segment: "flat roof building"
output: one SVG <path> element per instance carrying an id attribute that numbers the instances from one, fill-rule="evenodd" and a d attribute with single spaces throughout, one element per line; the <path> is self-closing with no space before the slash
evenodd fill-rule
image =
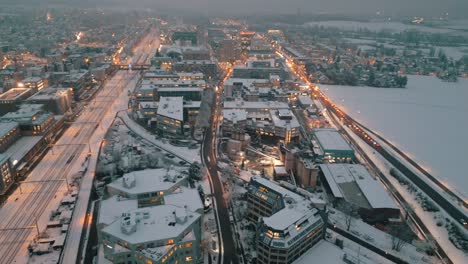
<path id="1" fill-rule="evenodd" d="M 184 125 L 183 102 L 183 97 L 160 97 L 158 110 L 157 111 L 157 128 L 158 132 L 162 134 L 181 135 L 184 133 Z"/>
<path id="2" fill-rule="evenodd" d="M 336 129 L 332 128 L 315 128 L 314 131 L 312 143 L 314 152 L 319 158 L 331 162 L 350 162 L 355 159 L 354 151 L 351 147 L 339 133 Z"/>
<path id="3" fill-rule="evenodd" d="M 127 174 L 107 186 L 109 194 L 114 195 L 100 202 L 97 223 L 99 242 L 99 264 L 109 260 L 115 263 L 197 263 L 200 259 L 201 226 L 204 207 L 199 194 L 197 190 L 183 186 L 187 176 L 182 170 L 172 168 L 168 170 L 162 169 L 135 171 Z"/>

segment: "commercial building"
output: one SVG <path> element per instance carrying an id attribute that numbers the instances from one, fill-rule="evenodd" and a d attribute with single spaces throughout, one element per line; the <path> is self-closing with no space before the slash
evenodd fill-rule
<path id="1" fill-rule="evenodd" d="M 176 72 L 199 72 L 203 73 L 206 78 L 209 79 L 214 79 L 217 77 L 218 71 L 218 66 L 216 62 L 209 60 L 182 60 L 184 61 L 177 62 L 172 65 L 172 70 Z"/>
<path id="2" fill-rule="evenodd" d="M 0 114 L 3 114 L 16 110 L 16 106 L 21 102 L 29 97 L 33 94 L 31 89 L 29 88 L 13 88 L 1 94 L 0 95 Z"/>
<path id="3" fill-rule="evenodd" d="M 52 87 L 41 90 L 32 96 L 25 101 L 32 104 L 43 104 L 45 110 L 53 113 L 57 115 L 62 115 L 66 113 L 71 107 L 73 100 L 74 100 L 73 95 L 73 90 L 70 88 L 53 88 Z"/>
<path id="4" fill-rule="evenodd" d="M 0 195 L 3 195 L 11 187 L 14 182 L 14 178 L 11 166 L 10 158 L 4 154 L 0 154 Z"/>
<path id="5" fill-rule="evenodd" d="M 35 93 L 47 87 L 47 81 L 44 79 L 40 77 L 30 77 L 28 78 L 27 78 L 22 81 L 24 85 L 24 87 L 29 88 L 31 89 L 33 93 Z"/>
<path id="6" fill-rule="evenodd" d="M 4 152 L 19 138 L 20 138 L 21 134 L 18 123 L 13 121 L 7 121 L 5 122 L 0 122 L 0 153 Z"/>
<path id="7" fill-rule="evenodd" d="M 350 162 L 355 159 L 354 151 L 336 129 L 332 128 L 316 128 L 314 130 L 312 143 L 314 152 L 318 158 L 331 163 L 336 162 Z"/>
<path id="8" fill-rule="evenodd" d="M 197 46 L 198 42 L 197 32 L 185 31 L 176 31 L 178 32 L 174 32 L 172 36 L 172 41 L 178 45 L 181 46 Z"/>
<path id="9" fill-rule="evenodd" d="M 169 135 L 184 135 L 184 126 L 183 103 L 183 97 L 160 97 L 158 110 L 157 111 L 157 131 L 162 134 Z"/>
<path id="10" fill-rule="evenodd" d="M 333 198 L 333 203 L 337 205 L 341 203 L 345 203 L 356 208 L 358 212 L 364 220 L 373 223 L 386 221 L 391 218 L 395 219 L 399 218 L 400 214 L 399 208 L 379 181 L 373 178 L 364 166 L 356 164 L 319 164 L 321 172 L 320 176 L 324 185 Z"/>
<path id="11" fill-rule="evenodd" d="M 254 32 L 246 31 L 244 31 L 240 33 L 241 43 L 241 48 L 242 52 L 246 52 L 250 49 L 252 42 L 252 40 L 256 33 Z"/>
<path id="12" fill-rule="evenodd" d="M 249 101 L 224 101 L 223 121 L 222 132 L 227 134 L 231 133 L 232 124 L 234 120 L 240 125 L 245 123 L 245 127 L 239 127 L 244 129 L 248 132 L 255 133 L 261 135 L 275 137 L 288 143 L 297 140 L 300 134 L 300 125 L 294 114 L 290 111 L 287 103 L 280 102 L 266 101 L 251 102 Z M 245 114 L 240 112 L 245 110 Z M 245 115 L 246 121 L 243 123 Z M 224 117 L 226 118 L 226 122 L 224 122 Z M 231 111 L 233 110 L 241 110 L 239 111 Z"/>
<path id="13" fill-rule="evenodd" d="M 23 135 L 42 135 L 50 130 L 53 126 L 55 122 L 54 116 L 50 113 L 43 110 L 44 106 L 41 104 L 22 104 L 18 110 L 14 112 L 10 112 L 1 117 L 0 116 L 0 121 L 13 121 L 19 123 L 20 129 Z"/>
<path id="14" fill-rule="evenodd" d="M 257 251 L 257 263 L 265 264 L 274 263 L 291 263 L 302 255 L 316 244 L 324 237 L 326 225 L 326 217 L 325 213 L 313 207 L 313 203 L 308 197 L 297 194 L 281 186 L 270 180 L 256 176 L 251 179 L 248 189 L 248 219 L 257 223 L 256 247 Z"/>
<path id="15" fill-rule="evenodd" d="M 109 194 L 116 194 L 100 202 L 97 224 L 99 242 L 98 263 L 105 263 L 109 261 L 116 263 L 197 263 L 201 258 L 200 251 L 201 231 L 203 211 L 203 204 L 197 190 L 188 188 L 183 186 L 186 176 L 180 178 L 181 173 L 185 175 L 182 171 L 171 168 L 170 170 L 162 169 L 133 172 L 125 175 L 120 179 L 108 185 Z"/>

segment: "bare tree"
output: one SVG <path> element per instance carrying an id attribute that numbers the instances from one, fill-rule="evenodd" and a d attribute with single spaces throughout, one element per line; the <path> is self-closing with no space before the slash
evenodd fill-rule
<path id="1" fill-rule="evenodd" d="M 345 202 L 339 204 L 338 205 L 337 209 L 341 211 L 344 215 L 345 219 L 345 223 L 347 231 L 349 231 L 353 221 L 358 215 L 356 206 L 353 205 Z"/>
<path id="2" fill-rule="evenodd" d="M 410 243 L 413 239 L 414 238 L 414 234 L 408 226 L 402 225 L 398 225 L 394 224 L 396 225 L 390 225 L 388 231 L 389 229 L 389 234 L 391 235 L 392 245 L 392 249 L 398 251 L 398 252 L 403 248 L 406 243 Z"/>

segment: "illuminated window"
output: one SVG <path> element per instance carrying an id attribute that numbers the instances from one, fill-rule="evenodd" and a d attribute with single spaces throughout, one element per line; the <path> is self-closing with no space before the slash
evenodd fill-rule
<path id="1" fill-rule="evenodd" d="M 185 244 L 185 247 L 188 248 L 192 247 L 192 242 L 189 242 Z"/>
<path id="2" fill-rule="evenodd" d="M 166 245 L 170 245 L 174 244 L 174 240 L 172 239 L 171 239 L 167 241 Z"/>
<path id="3" fill-rule="evenodd" d="M 193 259 L 193 257 L 191 256 L 187 256 L 186 259 L 186 261 L 192 261 Z"/>

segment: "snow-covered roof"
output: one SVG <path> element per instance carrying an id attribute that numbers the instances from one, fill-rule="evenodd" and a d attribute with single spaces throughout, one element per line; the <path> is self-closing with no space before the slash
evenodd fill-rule
<path id="1" fill-rule="evenodd" d="M 15 100 L 20 98 L 31 92 L 31 89 L 29 88 L 13 88 L 1 94 L 0 95 L 0 100 Z"/>
<path id="2" fill-rule="evenodd" d="M 314 130 L 314 134 L 322 148 L 325 150 L 334 150 L 353 151 L 349 145 L 344 139 L 338 132 L 336 129 L 332 128 L 318 128 Z"/>
<path id="3" fill-rule="evenodd" d="M 183 97 L 160 97 L 159 105 L 157 113 L 159 115 L 173 119 L 183 121 Z"/>
<path id="4" fill-rule="evenodd" d="M 364 166 L 357 164 L 319 164 L 320 167 L 335 197 L 342 197 L 363 207 L 380 208 L 390 208 L 397 209 L 399 208 L 383 187 L 377 180 L 373 178 Z M 365 201 L 369 204 L 363 204 L 362 198 L 365 198 Z"/>
<path id="5" fill-rule="evenodd" d="M 158 169 L 150 169 L 130 172 L 125 174 L 120 178 L 114 181 L 107 185 L 108 188 L 116 190 L 123 193 L 127 193 L 131 195 L 143 194 L 144 193 L 164 191 L 168 190 L 172 188 L 177 185 L 187 177 L 187 174 L 182 174 L 179 170 L 173 169 L 167 169 L 162 168 Z"/>
<path id="6" fill-rule="evenodd" d="M 300 264 L 321 263 L 345 264 L 347 263 L 343 259 L 344 251 L 337 246 L 325 240 L 321 240 L 315 245 L 296 260 L 292 264 Z"/>
<path id="7" fill-rule="evenodd" d="M 159 102 L 153 101 L 140 101 L 139 106 L 142 109 L 154 109 L 158 108 Z"/>
<path id="8" fill-rule="evenodd" d="M 232 85 L 235 83 L 240 83 L 244 86 L 249 87 L 254 85 L 258 83 L 259 84 L 271 83 L 269 79 L 253 79 L 235 78 L 228 78 L 224 83 L 224 85 Z"/>
<path id="9" fill-rule="evenodd" d="M 175 79 L 177 80 L 171 79 L 168 80 L 164 79 L 159 79 L 157 80 L 142 80 L 142 86 L 150 86 L 154 88 L 159 87 L 185 87 L 189 86 L 196 87 L 202 87 L 206 86 L 206 82 L 203 80 L 185 80 Z"/>
<path id="10" fill-rule="evenodd" d="M 27 153 L 42 139 L 42 136 L 26 136 L 20 138 L 3 153 L 3 154 L 9 156 L 12 162 L 16 160 L 18 161 L 22 160 Z"/>
<path id="11" fill-rule="evenodd" d="M 120 221 L 115 221 L 111 224 L 103 228 L 102 232 L 110 235 L 134 245 L 154 241 L 158 241 L 178 237 L 193 225 L 201 216 L 201 214 L 191 211 L 187 208 L 170 205 L 160 205 L 160 206 L 141 208 L 125 213 L 120 217 Z"/>
<path id="12" fill-rule="evenodd" d="M 301 105 L 313 105 L 313 100 L 308 96 L 299 96 L 298 99 Z"/>
<path id="13" fill-rule="evenodd" d="M 223 119 L 231 121 L 232 123 L 236 123 L 238 122 L 247 120 L 247 113 L 245 110 L 239 109 L 223 109 Z"/>
<path id="14" fill-rule="evenodd" d="M 65 96 L 69 94 L 69 89 L 71 88 L 54 88 L 50 87 L 41 90 L 27 99 L 27 101 L 42 100 L 46 100 L 60 98 L 61 96 Z"/>
<path id="15" fill-rule="evenodd" d="M 295 128 L 300 127 L 300 126 L 299 122 L 294 114 L 288 109 L 281 109 L 277 110 L 270 110 L 270 112 L 273 124 L 277 127 L 286 128 L 290 129 L 291 128 Z M 279 117 L 288 117 L 291 119 L 283 119 Z"/>
<path id="16" fill-rule="evenodd" d="M 15 128 L 16 128 L 20 125 L 16 122 L 12 121 L 6 121 L 4 122 L 0 122 L 0 138 L 1 138 L 7 134 L 12 130 Z"/>
<path id="17" fill-rule="evenodd" d="M 227 109 L 288 109 L 289 105 L 288 104 L 284 102 L 268 101 L 245 101 L 239 100 L 241 101 L 225 101 L 224 104 L 224 108 Z"/>
<path id="18" fill-rule="evenodd" d="M 182 207 L 186 205 L 189 210 L 196 212 L 204 209 L 204 207 L 197 189 L 193 189 L 185 187 L 181 187 L 172 193 L 164 196 L 164 204 L 168 205 L 172 205 Z"/>
<path id="19" fill-rule="evenodd" d="M 135 199 L 128 199 L 120 198 L 117 196 L 112 196 L 109 198 L 101 201 L 99 211 L 97 222 L 100 224 L 108 225 L 119 219 L 122 213 L 138 208 L 138 201 Z"/>

